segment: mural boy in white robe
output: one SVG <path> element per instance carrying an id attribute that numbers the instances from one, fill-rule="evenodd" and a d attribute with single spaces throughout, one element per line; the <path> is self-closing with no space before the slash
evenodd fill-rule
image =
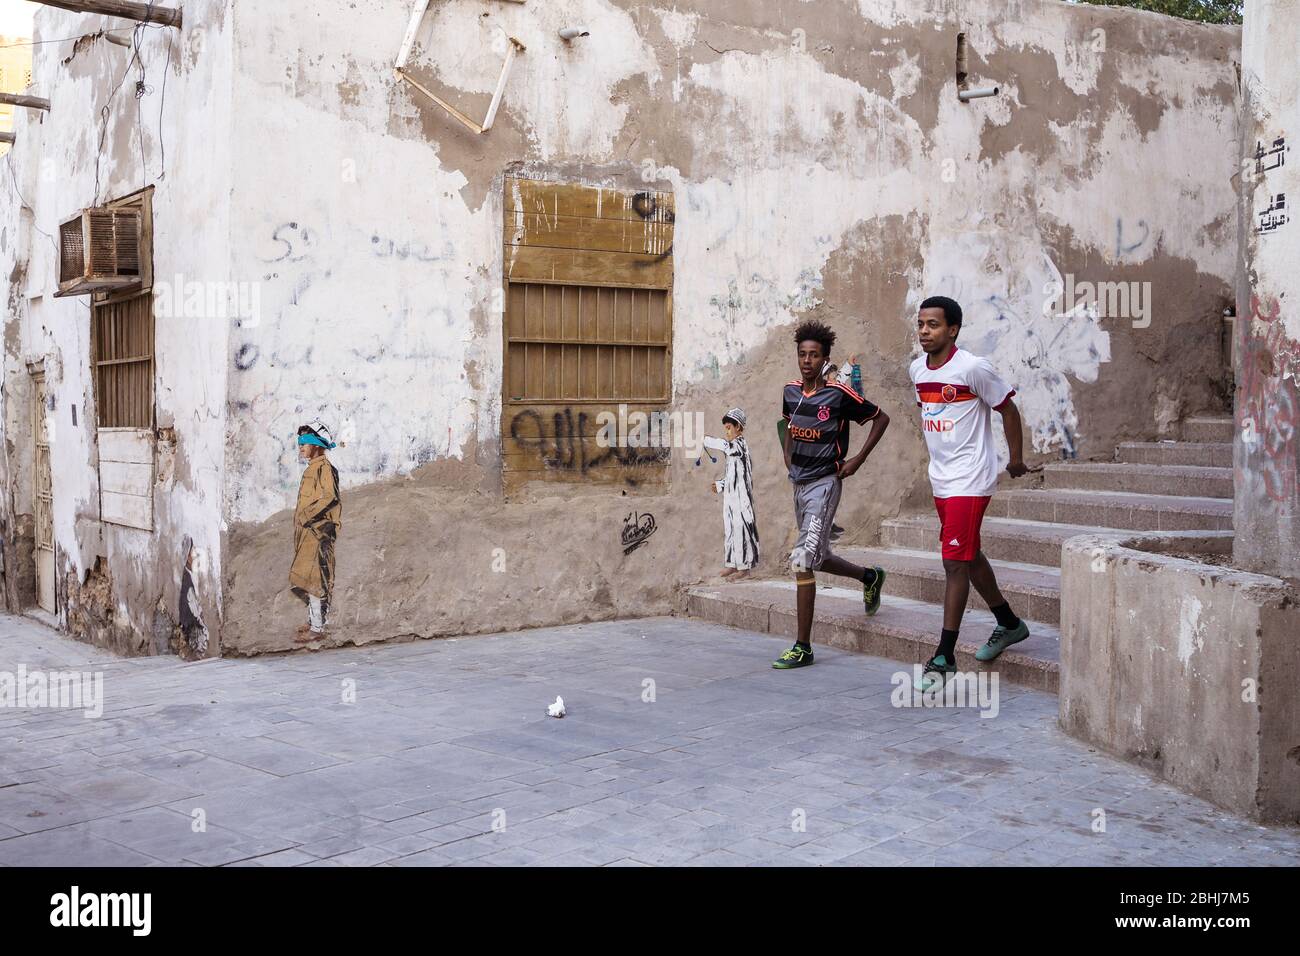
<path id="1" fill-rule="evenodd" d="M 757 565 L 759 558 L 759 540 L 753 500 L 752 464 L 747 444 L 743 435 L 746 418 L 743 409 L 733 408 L 723 417 L 724 439 L 705 436 L 704 447 L 723 452 L 726 457 L 726 470 L 724 479 L 714 482 L 714 490 L 723 496 L 724 538 L 724 569 L 721 573 L 723 577 L 743 574 Z"/>

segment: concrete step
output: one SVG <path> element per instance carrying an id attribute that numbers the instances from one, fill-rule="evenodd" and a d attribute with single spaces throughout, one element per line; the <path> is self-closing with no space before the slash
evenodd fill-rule
<path id="1" fill-rule="evenodd" d="M 1234 437 L 1234 424 L 1231 416 L 1199 416 L 1185 419 L 1182 426 L 1181 436 L 1184 441 L 1192 442 L 1232 443 Z"/>
<path id="2" fill-rule="evenodd" d="M 868 618 L 863 612 L 860 592 L 838 587 L 818 587 L 813 634 L 814 648 L 824 645 L 904 662 L 911 677 L 911 664 L 923 664 L 935 651 L 942 626 L 942 607 L 886 595 L 876 616 Z M 715 586 L 696 586 L 686 591 L 689 616 L 749 630 L 781 635 L 793 642 L 797 635 L 796 593 L 793 581 L 747 581 Z M 1051 625 L 1030 621 L 1031 637 L 986 665 L 976 661 L 973 654 L 986 641 L 996 622 L 989 612 L 971 609 L 965 616 L 957 647 L 958 667 L 963 671 L 997 671 L 1000 679 L 1054 693 L 1059 689 L 1059 631 Z"/>
<path id="3" fill-rule="evenodd" d="M 991 561 L 1013 561 L 1056 568 L 1060 568 L 1060 549 L 1064 541 L 1077 535 L 1097 533 L 1100 529 L 1094 525 L 1082 525 L 986 516 L 981 530 L 981 549 Z M 938 550 L 938 520 L 935 514 L 920 514 L 884 520 L 881 526 L 884 547 L 925 551 Z M 1233 532 L 1222 530 L 1201 530 L 1181 533 L 1183 551 L 1207 554 L 1231 554 Z M 994 497 L 992 505 L 997 505 L 999 498 L 1012 493 L 1002 493 Z M 1043 491 L 1014 494 L 1052 494 Z"/>
<path id="4" fill-rule="evenodd" d="M 1073 525 L 1147 531 L 1231 530 L 1233 526 L 1233 499 L 1135 493 L 1044 488 L 1001 492 L 995 495 L 985 516 Z"/>
<path id="5" fill-rule="evenodd" d="M 857 564 L 883 567 L 887 573 L 885 593 L 890 596 L 936 604 L 943 604 L 946 579 L 937 545 L 930 551 L 849 547 L 835 547 L 835 555 Z M 992 561 L 1000 590 L 1016 612 L 1030 619 L 1054 625 L 1059 624 L 1060 572 L 1058 568 L 1002 561 Z M 852 585 L 844 578 L 818 572 L 818 584 L 852 589 Z M 972 587 L 967 607 L 985 609 L 985 602 Z"/>
<path id="6" fill-rule="evenodd" d="M 1233 472 L 1231 467 L 1215 467 L 1196 465 L 1115 463 L 1083 463 L 1071 462 L 1047 464 L 1044 469 L 1045 487 L 1051 489 L 1073 489 L 1169 496 L 1192 496 L 1228 499 L 1233 498 Z"/>
<path id="7" fill-rule="evenodd" d="M 1231 443 L 1208 442 L 1132 442 L 1120 444 L 1117 450 L 1117 460 L 1121 462 L 1156 465 L 1196 465 L 1226 468 L 1233 468 L 1233 447 Z"/>
<path id="8" fill-rule="evenodd" d="M 1097 533 L 1096 526 L 1064 524 L 993 517 L 985 517 L 981 532 L 981 549 L 990 560 L 1015 561 L 1059 569 L 1061 544 L 1069 538 L 1081 534 Z M 883 543 L 886 547 L 925 551 L 939 549 L 938 533 L 939 525 L 937 515 L 925 514 L 888 519 L 881 523 Z M 998 502 L 999 495 L 992 500 Z"/>

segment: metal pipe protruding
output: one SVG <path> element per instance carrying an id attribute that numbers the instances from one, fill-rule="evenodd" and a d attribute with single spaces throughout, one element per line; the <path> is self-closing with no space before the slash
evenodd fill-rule
<path id="1" fill-rule="evenodd" d="M 999 94 L 999 87 L 993 86 L 959 91 L 958 95 L 960 100 L 964 102 L 972 99 L 996 96 Z"/>
<path id="2" fill-rule="evenodd" d="M 566 41 L 571 41 L 576 38 L 590 36 L 589 31 L 581 27 L 567 27 L 559 30 L 559 36 Z"/>

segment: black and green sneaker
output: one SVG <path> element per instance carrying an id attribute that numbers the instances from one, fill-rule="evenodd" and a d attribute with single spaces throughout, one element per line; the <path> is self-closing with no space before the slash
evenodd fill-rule
<path id="1" fill-rule="evenodd" d="M 882 567 L 877 566 L 872 569 L 876 574 L 871 584 L 864 584 L 863 589 L 864 608 L 867 616 L 874 616 L 879 609 L 886 573 Z"/>
<path id="2" fill-rule="evenodd" d="M 955 662 L 950 662 L 945 656 L 936 654 L 926 663 L 921 676 L 914 683 L 915 689 L 925 692 L 931 689 L 937 684 L 942 685 L 952 675 L 957 673 L 957 668 Z"/>
<path id="3" fill-rule="evenodd" d="M 1031 635 L 1025 621 L 1021 619 L 1016 629 L 1008 629 L 998 625 L 994 630 L 988 641 L 976 653 L 976 659 L 982 662 L 992 661 L 1002 653 L 1007 647 L 1025 640 Z"/>
<path id="4" fill-rule="evenodd" d="M 808 666 L 814 664 L 814 656 L 810 646 L 806 648 L 797 643 L 773 663 L 772 667 L 778 669 L 788 669 Z"/>

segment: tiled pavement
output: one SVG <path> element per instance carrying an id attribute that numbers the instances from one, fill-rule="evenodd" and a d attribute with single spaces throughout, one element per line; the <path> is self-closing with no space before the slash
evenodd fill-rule
<path id="1" fill-rule="evenodd" d="M 64 638 L 27 619 L 0 615 L 0 672 L 42 668 L 103 670 L 106 704 L 102 719 L 87 719 L 78 711 L 0 709 L 0 865 L 661 865 L 1300 864 L 1300 831 L 1261 828 L 1232 817 L 1065 737 L 1055 728 L 1056 698 L 1002 683 L 999 715 L 989 720 L 974 709 L 894 708 L 890 702 L 895 662 L 825 650 L 811 669 L 779 673 L 768 666 L 784 645 L 778 638 L 682 619 L 658 618 L 498 635 L 185 665 L 172 658 L 120 660 Z M 560 721 L 543 713 L 559 693 L 570 713 Z M 1097 809 L 1105 812 L 1105 833 L 1092 832 Z"/>

